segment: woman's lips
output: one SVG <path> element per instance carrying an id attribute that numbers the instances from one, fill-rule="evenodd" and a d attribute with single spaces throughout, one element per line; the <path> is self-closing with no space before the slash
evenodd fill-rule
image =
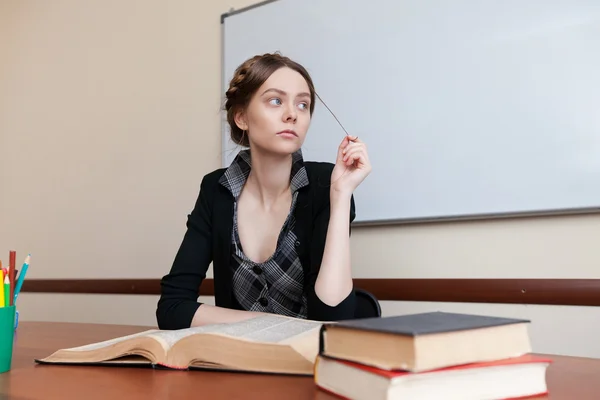
<path id="1" fill-rule="evenodd" d="M 290 138 L 298 137 L 298 136 L 295 131 L 291 130 L 285 130 L 278 132 L 277 135 Z"/>

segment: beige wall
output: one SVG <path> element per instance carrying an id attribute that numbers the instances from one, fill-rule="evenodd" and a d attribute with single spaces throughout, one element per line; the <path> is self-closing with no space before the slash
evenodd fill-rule
<path id="1" fill-rule="evenodd" d="M 166 274 L 183 234 L 186 216 L 194 202 L 202 175 L 220 166 L 220 14 L 253 2 L 208 0 L 146 1 L 7 0 L 0 2 L 0 242 L 0 256 L 16 248 L 20 261 L 27 252 L 34 254 L 29 278 L 156 278 Z M 355 277 L 496 278 L 600 278 L 600 215 L 550 218 L 357 228 L 352 241 Z M 383 302 L 385 315 L 438 309 L 532 318 L 531 332 L 535 351 L 600 357 L 600 308 L 505 305 Z M 113 323 L 154 324 L 155 296 L 57 295 L 23 293 L 19 302 L 22 320 L 59 320 Z"/>

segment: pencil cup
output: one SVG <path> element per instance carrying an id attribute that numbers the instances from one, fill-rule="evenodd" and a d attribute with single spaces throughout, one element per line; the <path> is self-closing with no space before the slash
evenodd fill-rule
<path id="1" fill-rule="evenodd" d="M 15 323 L 15 306 L 10 306 L 6 307 L 0 307 L 0 373 L 8 372 L 11 369 L 13 346 Z"/>

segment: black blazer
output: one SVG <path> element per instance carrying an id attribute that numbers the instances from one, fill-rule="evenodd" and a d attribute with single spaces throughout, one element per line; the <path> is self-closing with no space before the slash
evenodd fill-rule
<path id="1" fill-rule="evenodd" d="M 241 309 L 233 294 L 231 258 L 232 254 L 231 243 L 233 220 L 234 197 L 225 187 L 218 182 L 226 169 L 222 168 L 203 176 L 199 194 L 192 212 L 188 215 L 186 232 L 169 273 L 161 279 L 161 293 L 156 312 L 159 329 L 178 329 L 190 327 L 194 315 L 200 304 L 198 300 L 200 284 L 206 276 L 206 272 L 211 262 L 213 266 L 215 305 L 235 309 Z M 323 255 L 330 214 L 330 180 L 334 165 L 330 163 L 304 161 L 309 181 L 308 185 L 300 189 L 295 210 L 297 243 L 297 251 L 304 270 L 304 289 L 307 296 L 308 319 L 323 321 L 350 319 L 354 317 L 356 298 L 353 290 L 346 299 L 334 307 L 329 306 L 321 301 L 316 294 L 314 288 Z M 353 196 L 351 200 L 350 223 L 355 219 L 355 205 Z"/>

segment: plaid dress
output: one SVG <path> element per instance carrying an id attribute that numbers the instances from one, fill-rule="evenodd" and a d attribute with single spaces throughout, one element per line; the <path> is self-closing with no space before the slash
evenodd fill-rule
<path id="1" fill-rule="evenodd" d="M 292 194 L 292 202 L 290 211 L 279 234 L 276 249 L 273 255 L 265 261 L 260 263 L 254 262 L 244 255 L 239 236 L 237 219 L 238 200 L 251 169 L 251 159 L 249 150 L 244 150 L 239 153 L 223 175 L 219 182 L 229 190 L 235 198 L 234 205 L 232 239 L 232 260 L 234 296 L 244 310 L 274 313 L 299 318 L 307 318 L 307 301 L 304 289 L 304 272 L 295 248 L 298 244 L 294 229 L 295 224 L 294 211 L 297 203 L 298 189 L 309 184 L 301 150 L 293 154 L 293 158 L 290 182 Z"/>

